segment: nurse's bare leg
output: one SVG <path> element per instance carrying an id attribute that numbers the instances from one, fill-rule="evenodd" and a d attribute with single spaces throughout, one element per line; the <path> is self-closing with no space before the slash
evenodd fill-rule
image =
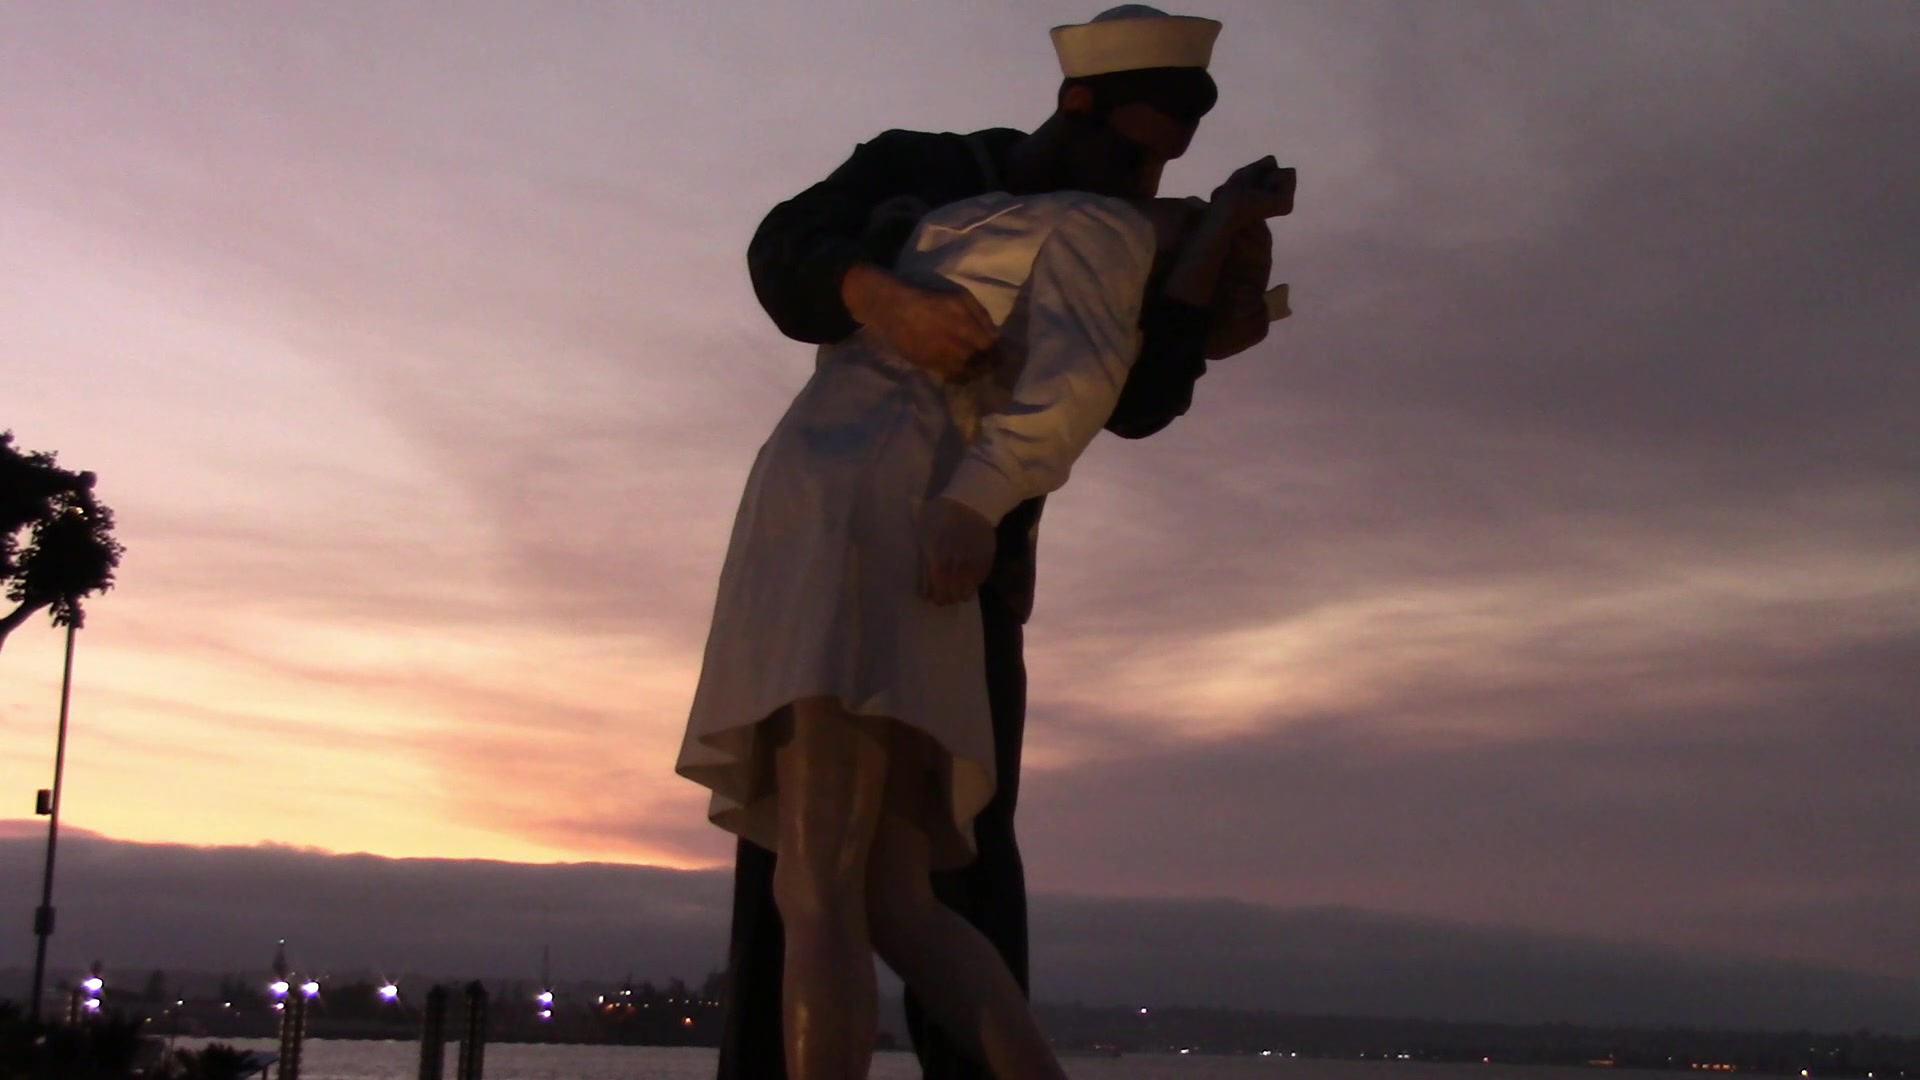
<path id="1" fill-rule="evenodd" d="M 886 811 L 878 823 L 867 876 L 867 910 L 874 949 L 915 994 L 929 1017 L 999 1080 L 1065 1080 L 1065 1074 L 1034 1019 L 1024 994 L 998 951 L 976 927 L 936 898 L 931 887 L 929 843 L 922 831 L 898 814 Z M 895 730 L 895 761 L 913 760 L 913 754 L 901 750 L 902 732 Z"/>
<path id="2" fill-rule="evenodd" d="M 876 1028 L 877 996 L 865 904 L 868 861 L 884 792 L 887 762 L 884 722 L 849 716 L 835 699 L 809 699 L 789 706 L 790 730 L 774 751 L 779 817 L 773 892 L 785 929 L 785 959 L 781 1003 L 788 1080 L 859 1080 L 867 1076 Z"/>

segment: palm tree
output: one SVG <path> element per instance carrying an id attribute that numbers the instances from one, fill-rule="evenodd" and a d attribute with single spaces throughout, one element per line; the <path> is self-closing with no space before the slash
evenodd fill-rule
<path id="1" fill-rule="evenodd" d="M 54 625 L 66 627 L 66 647 L 53 787 L 43 791 L 39 812 L 50 817 L 41 903 L 34 916 L 37 945 L 29 1018 L 36 1023 L 40 1018 L 47 943 L 54 927 L 52 897 L 75 633 L 83 623 L 82 599 L 110 588 L 124 549 L 112 535 L 113 512 L 93 498 L 94 474 L 60 469 L 52 453 L 21 451 L 14 446 L 12 432 L 0 432 L 0 585 L 15 608 L 0 618 L 0 642 L 39 611 L 49 609 Z"/>
<path id="2" fill-rule="evenodd" d="M 247 1076 L 260 1071 L 253 1054 L 223 1043 L 212 1043 L 197 1051 L 181 1051 L 172 1056 L 169 1076 L 177 1080 L 244 1080 Z"/>
<path id="3" fill-rule="evenodd" d="M 19 1008 L 10 1001 L 0 1001 L 0 1080 L 14 1080 L 27 1075 L 25 1071 L 33 1056 L 37 1026 L 30 1023 Z"/>
<path id="4" fill-rule="evenodd" d="M 11 431 L 0 432 L 0 583 L 14 610 L 0 616 L 0 648 L 10 633 L 42 610 L 49 610 L 55 626 L 77 627 L 83 624 L 82 599 L 110 588 L 124 548 L 113 536 L 113 512 L 93 498 L 94 474 L 61 469 L 52 453 L 23 451 L 15 448 Z"/>
<path id="5" fill-rule="evenodd" d="M 133 1075 L 134 1063 L 140 1052 L 141 1023 L 136 1019 L 116 1015 L 97 1017 L 76 1025 L 41 1025 L 28 1022 L 23 1031 L 31 1042 L 24 1057 L 0 1063 L 0 1078 L 26 1080 L 56 1077 L 65 1080 L 126 1080 Z"/>

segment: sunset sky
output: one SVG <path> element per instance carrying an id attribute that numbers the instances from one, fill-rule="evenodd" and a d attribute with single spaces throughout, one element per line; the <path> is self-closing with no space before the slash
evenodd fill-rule
<path id="1" fill-rule="evenodd" d="M 1036 891 L 1334 906 L 1816 962 L 1888 976 L 1920 977 L 1920 296 L 1920 6 L 1888 2 L 1210 2 L 1174 10 L 1220 18 L 1219 104 L 1164 191 L 1199 194 L 1264 153 L 1301 169 L 1298 213 L 1276 226 L 1275 280 L 1291 282 L 1295 317 L 1201 381 L 1192 413 L 1150 441 L 1098 440 L 1043 524 L 1021 830 Z M 121 840 L 518 861 L 718 866 L 732 842 L 705 822 L 703 791 L 672 774 L 728 526 L 752 455 L 812 368 L 812 350 L 779 337 L 751 298 L 743 250 L 761 215 L 883 129 L 1038 125 L 1059 81 L 1045 30 L 1099 9 L 1066 2 L 6 4 L 0 17 L 0 428 L 99 477 L 129 554 L 80 637 L 64 821 Z M 23 818 L 50 777 L 62 641 L 39 619 L 0 652 L 0 817 Z"/>

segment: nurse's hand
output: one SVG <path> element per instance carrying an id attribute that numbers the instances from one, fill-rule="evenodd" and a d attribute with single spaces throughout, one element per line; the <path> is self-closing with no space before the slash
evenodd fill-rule
<path id="1" fill-rule="evenodd" d="M 994 346 L 998 334 L 987 311 L 965 289 L 935 290 L 918 287 L 873 264 L 859 263 L 850 268 L 842 282 L 841 295 L 853 320 L 871 329 L 910 362 L 946 379 L 958 376 L 966 369 L 970 357 Z"/>
<path id="2" fill-rule="evenodd" d="M 944 497 L 934 497 L 923 504 L 918 527 L 921 568 L 919 590 L 923 598 L 940 605 L 959 603 L 972 597 L 991 571 L 995 552 L 995 527 L 984 516 L 960 502 Z"/>

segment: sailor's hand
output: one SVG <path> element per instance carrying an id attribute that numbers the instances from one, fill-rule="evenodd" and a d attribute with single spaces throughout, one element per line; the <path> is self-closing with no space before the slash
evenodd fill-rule
<path id="1" fill-rule="evenodd" d="M 952 378 L 964 372 L 971 357 L 994 346 L 998 334 L 988 313 L 972 295 L 963 289 L 941 290 L 926 289 L 904 281 L 884 269 L 868 264 L 855 264 L 842 283 L 842 295 L 854 320 L 873 330 L 906 360 L 943 378 Z"/>
<path id="2" fill-rule="evenodd" d="M 1240 227 L 1274 217 L 1290 214 L 1293 208 L 1297 177 L 1296 169 L 1279 167 L 1276 159 L 1270 155 L 1235 171 L 1224 184 L 1215 190 L 1210 204 L 1214 212 L 1226 216 L 1233 227 Z"/>
<path id="3" fill-rule="evenodd" d="M 923 598 L 940 605 L 957 603 L 972 597 L 991 571 L 995 552 L 995 526 L 973 508 L 946 497 L 935 497 L 924 502 L 920 516 L 918 531 L 920 554 L 920 593 Z"/>

